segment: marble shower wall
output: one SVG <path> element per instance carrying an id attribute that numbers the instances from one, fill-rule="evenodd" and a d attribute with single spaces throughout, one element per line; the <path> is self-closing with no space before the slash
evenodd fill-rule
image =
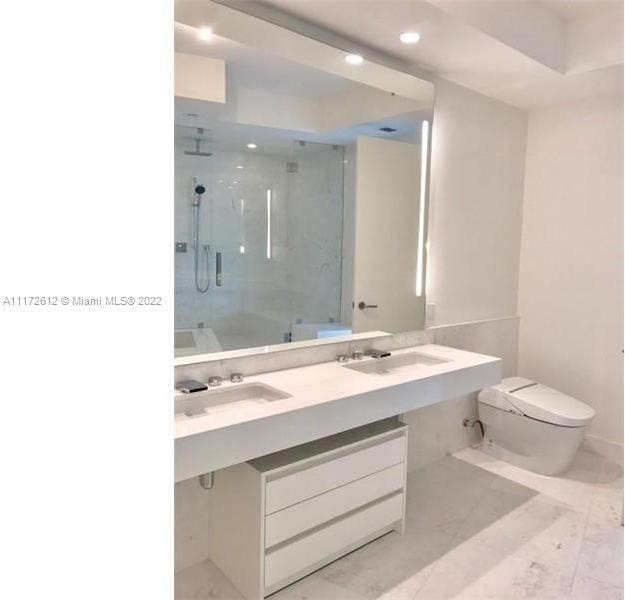
<path id="1" fill-rule="evenodd" d="M 340 317 L 343 189 L 343 148 L 319 144 L 293 145 L 292 153 L 235 152 L 214 148 L 212 157 L 197 157 L 184 154 L 189 145 L 188 137 L 177 136 L 175 147 L 175 241 L 187 243 L 187 253 L 175 253 L 175 329 L 196 328 L 200 322 L 214 330 L 224 350 L 281 343 L 294 321 L 338 321 Z M 207 187 L 201 203 L 200 244 L 209 244 L 208 274 L 209 292 L 201 293 L 195 289 L 191 204 L 195 182 Z M 267 190 L 271 190 L 271 257 L 267 258 Z M 215 286 L 215 252 L 222 252 L 222 287 Z M 200 266 L 201 285 L 207 281 L 206 258 L 202 251 Z M 287 172 L 287 163 L 297 164 L 296 172 Z"/>

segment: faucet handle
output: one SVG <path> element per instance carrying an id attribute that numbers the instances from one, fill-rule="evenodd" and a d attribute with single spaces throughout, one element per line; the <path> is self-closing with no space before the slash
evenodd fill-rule
<path id="1" fill-rule="evenodd" d="M 230 376 L 230 382 L 233 383 L 239 383 L 243 382 L 243 374 L 239 373 L 232 373 Z"/>
<path id="2" fill-rule="evenodd" d="M 222 383 L 222 378 L 218 376 L 210 376 L 208 380 L 208 386 L 212 387 L 216 387 L 221 385 Z"/>

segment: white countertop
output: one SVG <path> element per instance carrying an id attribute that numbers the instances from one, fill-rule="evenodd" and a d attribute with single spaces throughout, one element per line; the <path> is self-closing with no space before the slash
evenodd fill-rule
<path id="1" fill-rule="evenodd" d="M 344 364 L 353 365 L 379 360 L 371 358 L 345 363 L 329 362 L 246 377 L 245 383 L 262 383 L 289 394 L 289 398 L 237 408 L 230 409 L 202 416 L 176 418 L 175 429 L 175 440 L 271 417 L 372 392 L 391 388 L 445 374 L 488 364 L 500 363 L 502 359 L 443 346 L 428 344 L 392 351 L 392 356 L 415 352 L 450 361 L 433 365 L 410 365 L 384 375 L 362 373 L 345 367 Z M 216 390 L 224 390 L 239 385 L 225 382 Z M 175 398 L 189 398 L 188 395 L 177 392 Z"/>

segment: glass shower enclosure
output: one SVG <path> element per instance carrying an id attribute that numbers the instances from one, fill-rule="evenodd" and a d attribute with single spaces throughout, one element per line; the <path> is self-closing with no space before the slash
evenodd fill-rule
<path id="1" fill-rule="evenodd" d="M 283 136 L 250 145 L 227 137 L 219 141 L 201 129 L 175 126 L 175 343 L 177 356 L 275 344 L 290 341 L 299 324 L 340 322 L 342 243 L 344 147 L 289 139 Z"/>

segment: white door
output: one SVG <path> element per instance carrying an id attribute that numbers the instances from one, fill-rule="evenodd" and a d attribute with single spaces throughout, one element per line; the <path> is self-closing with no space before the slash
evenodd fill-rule
<path id="1" fill-rule="evenodd" d="M 356 185 L 353 328 L 354 333 L 376 330 L 395 332 L 423 329 L 424 298 L 416 296 L 416 273 L 419 207 L 420 157 L 420 146 L 386 139 L 358 137 L 356 153 Z"/>

